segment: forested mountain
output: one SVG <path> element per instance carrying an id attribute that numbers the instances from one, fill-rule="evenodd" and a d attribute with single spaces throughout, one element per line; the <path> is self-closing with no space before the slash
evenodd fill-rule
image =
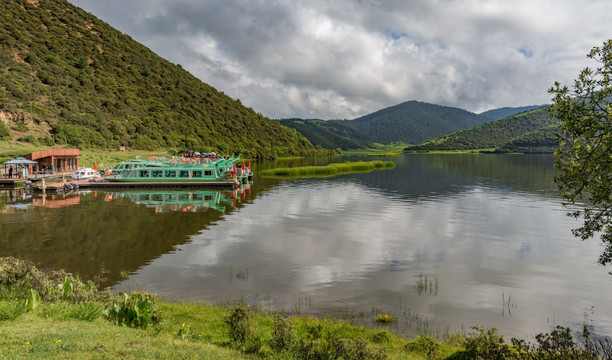
<path id="1" fill-rule="evenodd" d="M 410 101 L 386 108 L 348 122 L 347 125 L 362 133 L 367 134 L 376 141 L 383 143 L 396 142 L 417 143 L 443 135 L 473 127 L 491 121 L 486 118 L 461 109 L 414 101 Z"/>
<path id="2" fill-rule="evenodd" d="M 313 146 L 300 134 L 258 114 L 254 111 L 199 80 L 177 65 L 164 60 L 145 47 L 93 16 L 63 0 L 7 0 L 0 2 L 0 137 L 43 145 L 66 144 L 81 148 L 104 148 L 113 149 L 123 146 L 139 149 L 166 148 L 180 150 L 218 151 L 260 157 L 308 154 Z"/>
<path id="3" fill-rule="evenodd" d="M 554 137 L 555 127 L 549 126 L 558 124 L 559 121 L 548 116 L 546 107 L 541 107 L 536 109 L 475 127 L 471 129 L 454 133 L 413 146 L 407 147 L 406 150 L 416 151 L 423 150 L 447 150 L 468 149 L 501 148 L 513 140 L 517 141 L 513 151 L 518 151 L 519 146 L 525 149 L 528 143 L 539 148 L 536 152 L 550 152 L 557 146 L 552 141 Z M 506 151 L 511 151 L 509 146 Z M 545 146 L 548 150 L 544 151 Z"/>
<path id="4" fill-rule="evenodd" d="M 374 142 L 381 143 L 401 142 L 408 143 L 415 143 L 479 125 L 492 120 L 461 109 L 413 101 L 410 101 L 386 108 L 353 120 L 305 120 L 297 119 L 281 120 L 281 124 L 297 129 L 315 145 L 320 145 L 327 148 L 334 148 L 338 147 L 344 149 L 365 147 Z"/>
<path id="5" fill-rule="evenodd" d="M 327 149 L 351 149 L 367 147 L 369 143 L 373 143 L 374 139 L 367 135 L 358 131 L 347 125 L 348 121 L 331 120 L 327 121 L 316 119 L 280 119 L 282 125 L 295 129 L 307 138 L 312 144 Z"/>
<path id="6" fill-rule="evenodd" d="M 530 105 L 532 106 L 512 107 L 505 107 L 497 109 L 494 109 L 480 113 L 480 115 L 484 116 L 492 120 L 498 120 L 518 114 L 524 112 L 536 109 L 546 105 Z"/>

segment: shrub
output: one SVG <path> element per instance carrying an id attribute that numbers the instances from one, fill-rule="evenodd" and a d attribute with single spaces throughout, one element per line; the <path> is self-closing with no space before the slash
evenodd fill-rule
<path id="1" fill-rule="evenodd" d="M 295 332 L 292 326 L 289 318 L 280 314 L 276 314 L 274 317 L 274 329 L 272 335 L 272 348 L 276 351 L 288 351 L 291 347 L 295 339 Z"/>
<path id="2" fill-rule="evenodd" d="M 4 123 L 5 122 L 0 121 L 0 140 L 10 140 L 11 138 L 10 132 L 9 130 Z"/>
<path id="3" fill-rule="evenodd" d="M 464 354 L 466 359 L 494 360 L 519 359 L 517 352 L 509 345 L 504 342 L 503 336 L 497 334 L 497 330 L 493 328 L 486 330 L 484 328 L 476 327 L 472 328 L 476 331 L 471 333 L 469 337 L 465 341 L 465 350 Z"/>
<path id="4" fill-rule="evenodd" d="M 229 326 L 229 336 L 231 341 L 242 344 L 245 344 L 251 332 L 250 324 L 250 320 L 252 316 L 250 312 L 250 307 L 243 303 L 238 303 L 231 312 L 231 313 L 224 318 L 224 322 Z"/>

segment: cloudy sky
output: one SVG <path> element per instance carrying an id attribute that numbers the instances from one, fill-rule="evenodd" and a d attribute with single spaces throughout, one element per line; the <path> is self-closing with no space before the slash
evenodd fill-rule
<path id="1" fill-rule="evenodd" d="M 404 101 L 415 100 L 460 108 L 476 112 L 507 106 L 518 106 L 549 103 L 548 90 L 556 80 L 569 85 L 583 67 L 597 64 L 586 59 L 587 51 L 612 37 L 612 0 L 245 0 L 68 0 L 140 42 L 167 60 L 179 64 L 203 81 L 268 117 L 290 118 L 352 119 Z"/>

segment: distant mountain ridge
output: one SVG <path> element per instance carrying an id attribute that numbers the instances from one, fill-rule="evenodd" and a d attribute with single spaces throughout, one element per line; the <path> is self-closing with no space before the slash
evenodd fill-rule
<path id="1" fill-rule="evenodd" d="M 172 64 L 97 18 L 64 0 L 10 0 L 0 2 L 0 140 L 27 142 L 36 145 L 52 146 L 56 144 L 95 149 L 117 149 L 121 146 L 147 150 L 161 148 L 178 150 L 217 151 L 255 157 L 297 156 L 311 154 L 312 145 L 300 134 L 266 118 L 194 77 L 178 65 Z"/>
<path id="2" fill-rule="evenodd" d="M 281 124 L 294 128 L 299 131 L 315 145 L 333 148 L 338 147 L 344 149 L 366 147 L 373 143 L 382 143 L 401 142 L 414 144 L 449 133 L 470 128 L 491 121 L 487 118 L 461 109 L 414 101 L 407 101 L 352 120 L 320 120 L 286 119 L 281 120 Z"/>
<path id="3" fill-rule="evenodd" d="M 484 116 L 492 120 L 499 120 L 519 113 L 528 111 L 536 109 L 547 105 L 529 105 L 531 106 L 513 107 L 504 107 L 490 110 L 480 113 L 480 115 Z"/>

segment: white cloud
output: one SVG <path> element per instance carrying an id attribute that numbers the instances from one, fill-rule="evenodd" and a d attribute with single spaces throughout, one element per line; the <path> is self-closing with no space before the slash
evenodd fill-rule
<path id="1" fill-rule="evenodd" d="M 157 0 L 70 0 L 74 4 L 83 8 L 147 46 L 164 58 L 182 65 L 205 82 L 269 117 L 353 118 L 408 100 L 417 100 L 458 107 L 477 112 L 497 107 L 547 103 L 550 98 L 546 91 L 556 80 L 569 84 L 583 67 L 590 65 L 585 56 L 591 47 L 600 45 L 612 35 L 612 24 L 607 17 L 612 11 L 612 3 L 606 0 L 574 1 L 439 0 L 435 1 L 310 1 L 178 0 L 170 2 Z"/>

